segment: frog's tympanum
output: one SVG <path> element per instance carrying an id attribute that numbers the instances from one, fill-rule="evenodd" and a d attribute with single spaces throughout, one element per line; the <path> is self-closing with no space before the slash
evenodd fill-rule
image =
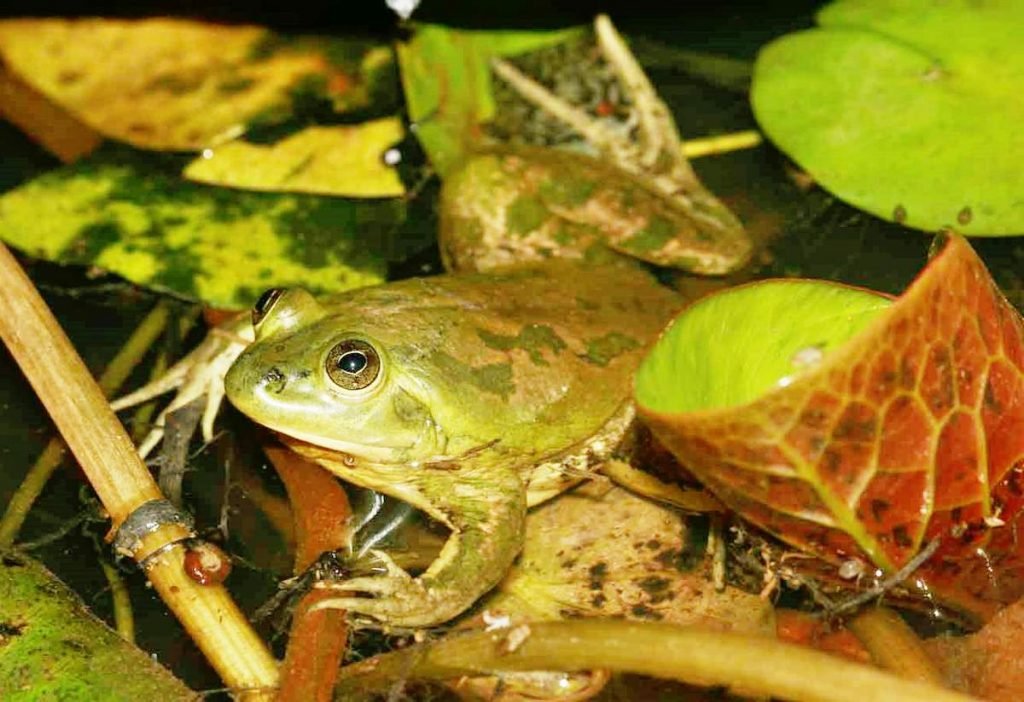
<path id="1" fill-rule="evenodd" d="M 403 281 L 318 299 L 301 290 L 273 291 L 262 298 L 253 315 L 256 342 L 244 349 L 249 333 L 236 321 L 234 341 L 221 335 L 216 350 L 200 348 L 163 383 L 127 399 L 120 406 L 158 390 L 207 382 L 195 379 L 194 367 L 214 361 L 222 370 L 237 356 L 226 377 L 226 396 L 247 416 L 277 432 L 287 445 L 349 481 L 410 502 L 452 530 L 437 560 L 415 578 L 378 552 L 385 573 L 336 583 L 342 593 L 332 604 L 396 627 L 434 626 L 460 614 L 499 580 L 522 546 L 526 509 L 576 483 L 617 451 L 633 420 L 631 378 L 643 352 L 681 305 L 677 296 L 620 253 L 705 273 L 722 273 L 744 264 L 751 248 L 737 220 L 697 182 L 681 152 L 671 116 L 610 24 L 604 17 L 597 24 L 598 40 L 635 106 L 638 135 L 627 139 L 577 115 L 566 118 L 596 146 L 602 159 L 507 150 L 475 156 L 444 184 L 442 250 L 447 265 L 467 272 Z M 570 108 L 506 66 L 498 68 L 528 95 L 556 112 Z"/>

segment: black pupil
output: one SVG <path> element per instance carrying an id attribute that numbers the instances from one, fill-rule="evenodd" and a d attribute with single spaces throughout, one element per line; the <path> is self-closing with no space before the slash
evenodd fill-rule
<path id="1" fill-rule="evenodd" d="M 360 351 L 349 351 L 341 356 L 338 360 L 337 364 L 338 368 L 344 372 L 351 374 L 355 374 L 362 370 L 366 367 L 368 362 L 364 353 Z"/>

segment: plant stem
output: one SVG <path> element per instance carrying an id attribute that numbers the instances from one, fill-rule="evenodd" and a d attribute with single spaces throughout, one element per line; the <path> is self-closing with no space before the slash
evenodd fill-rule
<path id="1" fill-rule="evenodd" d="M 804 702 L 862 702 L 870 699 L 891 702 L 966 702 L 975 698 L 930 684 L 898 678 L 889 673 L 807 648 L 782 643 L 765 637 L 710 631 L 656 622 L 595 619 L 541 623 L 495 631 L 475 631 L 372 658 L 343 668 L 335 699 L 363 699 L 374 691 L 386 691 L 397 680 L 408 678 L 442 680 L 507 671 L 553 670 L 572 671 L 602 668 L 665 678 L 703 686 L 724 686 L 743 694 Z"/>
<path id="2" fill-rule="evenodd" d="M 128 516 L 145 503 L 163 500 L 159 489 L 93 378 L 26 275 L 6 247 L 0 244 L 0 310 L 0 335 L 73 452 L 112 520 L 114 534 Z M 250 626 L 225 589 L 218 585 L 200 585 L 185 573 L 183 540 L 194 536 L 183 524 L 159 524 L 154 530 L 138 536 L 130 548 L 132 557 L 145 566 L 145 573 L 161 597 L 186 628 L 216 670 L 232 689 L 249 691 L 245 699 L 268 699 L 278 678 L 276 661 Z"/>
<path id="3" fill-rule="evenodd" d="M 722 135 L 691 139 L 684 141 L 681 148 L 685 157 L 691 159 L 727 153 L 734 151 L 753 148 L 763 143 L 764 139 L 760 132 L 753 130 L 746 130 Z"/>
<path id="4" fill-rule="evenodd" d="M 0 551 L 12 546 L 31 508 L 53 473 L 59 466 L 64 458 L 66 446 L 61 437 L 54 437 L 48 443 L 11 498 L 0 521 Z M 161 300 L 139 325 L 108 365 L 97 382 L 105 395 L 110 396 L 118 389 L 165 328 L 169 314 L 169 305 Z"/>
<path id="5" fill-rule="evenodd" d="M 878 665 L 904 678 L 940 684 L 944 682 L 942 676 L 935 664 L 924 650 L 918 637 L 902 618 L 894 610 L 884 607 L 868 607 L 847 623 L 847 627 L 860 639 Z"/>
<path id="6" fill-rule="evenodd" d="M 133 612 L 129 595 L 127 588 L 117 569 L 112 565 L 100 559 L 100 566 L 110 588 L 115 626 L 118 633 L 124 640 L 135 643 L 135 629 Z"/>

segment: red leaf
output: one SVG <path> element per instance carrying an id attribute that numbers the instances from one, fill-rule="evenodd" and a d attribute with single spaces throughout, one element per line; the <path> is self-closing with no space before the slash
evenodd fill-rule
<path id="1" fill-rule="evenodd" d="M 965 239 L 954 235 L 905 293 L 851 340 L 788 385 L 773 390 L 746 405 L 678 414 L 642 412 L 658 437 L 730 508 L 787 542 L 837 565 L 855 556 L 893 574 L 936 538 L 940 548 L 914 574 L 912 579 L 922 593 L 968 614 L 986 619 L 1024 592 L 1024 555 L 1016 537 L 1024 495 L 1024 326 Z"/>

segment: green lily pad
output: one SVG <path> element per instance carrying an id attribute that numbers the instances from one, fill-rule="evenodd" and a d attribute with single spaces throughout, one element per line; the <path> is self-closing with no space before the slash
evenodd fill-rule
<path id="1" fill-rule="evenodd" d="M 404 216 L 404 203 L 396 199 L 356 200 L 309 195 L 247 192 L 188 183 L 176 176 L 178 163 L 161 170 L 128 153 L 94 158 L 43 175 L 0 196 L 0 239 L 31 255 L 59 262 L 92 265 L 120 274 L 131 281 L 200 300 L 217 308 L 245 308 L 269 287 L 300 285 L 317 294 L 384 282 L 389 260 L 400 260 L 427 244 L 414 237 L 397 235 Z"/>
<path id="2" fill-rule="evenodd" d="M 496 109 L 491 84 L 490 60 L 495 57 L 512 56 L 566 41 L 581 32 L 581 27 L 552 31 L 479 31 L 457 30 L 438 25 L 419 25 L 412 40 L 398 46 L 399 65 L 410 119 L 417 124 L 417 136 L 438 173 L 444 177 L 463 160 L 479 132 L 478 125 L 490 119 Z"/>
<path id="3" fill-rule="evenodd" d="M 888 297 L 870 291 L 822 281 L 804 280 L 775 280 L 733 288 L 705 298 L 690 307 L 672 323 L 639 368 L 636 378 L 636 395 L 639 405 L 656 412 L 675 413 L 727 408 L 750 402 L 775 386 L 786 384 L 803 369 L 812 367 L 823 356 L 843 343 L 892 303 Z"/>
<path id="4" fill-rule="evenodd" d="M 1024 7 L 1021 3 L 917 0 L 845 0 L 828 5 L 817 17 L 820 28 L 788 35 L 764 47 L 755 65 L 752 102 L 756 118 L 771 139 L 828 190 L 841 199 L 881 217 L 927 231 L 950 225 L 969 235 L 1004 235 L 1024 233 L 1024 200 L 1020 192 L 1020 154 L 1024 152 L 1024 104 L 1018 98 L 1024 86 L 1024 52 L 1020 51 L 1020 27 L 1024 26 Z"/>

